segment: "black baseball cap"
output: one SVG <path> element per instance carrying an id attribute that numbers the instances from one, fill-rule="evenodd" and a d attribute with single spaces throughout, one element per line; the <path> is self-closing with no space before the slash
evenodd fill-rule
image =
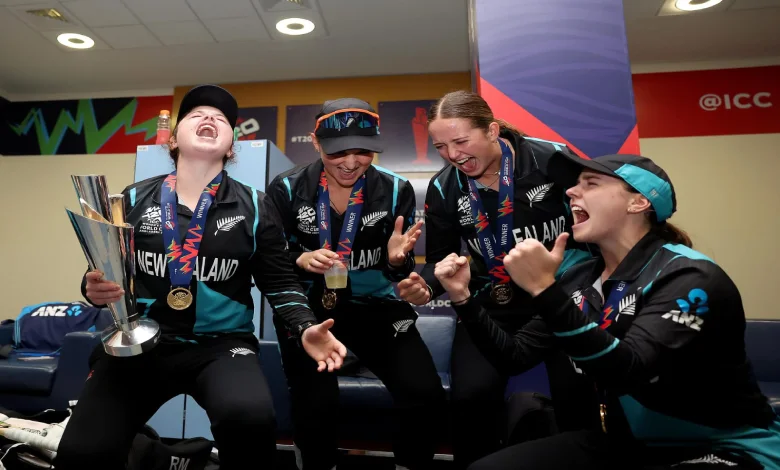
<path id="1" fill-rule="evenodd" d="M 642 156 L 626 154 L 607 155 L 590 159 L 585 159 L 570 153 L 558 151 L 551 158 L 548 163 L 547 172 L 552 181 L 559 184 L 567 189 L 576 185 L 580 174 L 583 170 L 587 169 L 621 179 L 649 200 L 655 213 L 658 222 L 662 222 L 669 218 L 676 210 L 676 198 L 674 188 L 670 179 L 664 170 L 658 166 L 650 159 Z"/>
<path id="2" fill-rule="evenodd" d="M 221 111 L 226 117 L 232 128 L 235 128 L 238 116 L 238 105 L 236 99 L 225 89 L 216 85 L 205 84 L 194 87 L 185 94 L 181 101 L 177 117 L 180 120 L 196 107 L 201 106 L 208 106 L 213 107 Z"/>
<path id="3" fill-rule="evenodd" d="M 327 154 L 335 154 L 351 149 L 364 149 L 379 153 L 383 151 L 379 129 L 379 116 L 372 106 L 365 101 L 355 98 L 342 98 L 325 102 L 316 117 L 317 121 L 314 133 L 323 150 Z"/>

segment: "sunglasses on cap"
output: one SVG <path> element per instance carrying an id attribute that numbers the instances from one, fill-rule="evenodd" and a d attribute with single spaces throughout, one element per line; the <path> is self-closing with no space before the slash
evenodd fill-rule
<path id="1" fill-rule="evenodd" d="M 370 135 L 377 135 L 380 121 L 379 115 L 363 109 L 349 108 L 326 114 L 318 118 L 315 126 L 314 133 L 325 130 L 340 131 L 348 129 L 370 129 L 374 131 Z"/>

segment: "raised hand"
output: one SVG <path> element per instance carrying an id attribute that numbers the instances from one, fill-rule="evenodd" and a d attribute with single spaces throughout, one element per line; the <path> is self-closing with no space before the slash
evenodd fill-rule
<path id="1" fill-rule="evenodd" d="M 421 229 L 423 222 L 419 221 L 409 228 L 406 233 L 402 233 L 403 223 L 403 217 L 400 216 L 396 219 L 393 233 L 388 241 L 387 247 L 388 259 L 389 263 L 393 266 L 403 266 L 407 254 L 413 250 L 416 242 L 421 234 Z"/>
<path id="2" fill-rule="evenodd" d="M 431 300 L 430 292 L 426 282 L 417 272 L 412 272 L 409 277 L 403 280 L 398 283 L 399 293 L 400 297 L 404 300 L 418 306 L 424 305 Z"/>
<path id="3" fill-rule="evenodd" d="M 528 238 L 519 243 L 504 257 L 503 262 L 507 272 L 517 285 L 533 296 L 537 296 L 555 282 L 555 275 L 563 260 L 569 233 L 563 233 L 556 240 L 554 247 L 549 251 L 542 243 L 535 239 Z"/>
<path id="4" fill-rule="evenodd" d="M 333 265 L 334 260 L 338 259 L 338 255 L 336 253 L 326 249 L 319 249 L 314 251 L 301 254 L 296 261 L 296 263 L 300 268 L 312 273 L 323 274 Z"/>
<path id="5" fill-rule="evenodd" d="M 436 264 L 434 274 L 448 293 L 452 301 L 456 303 L 467 299 L 471 296 L 468 287 L 470 280 L 470 268 L 466 257 L 452 253 Z"/>
<path id="6" fill-rule="evenodd" d="M 308 355 L 314 359 L 318 365 L 318 373 L 326 369 L 329 372 L 339 369 L 343 363 L 343 359 L 346 355 L 346 347 L 339 341 L 335 337 L 329 330 L 334 324 L 334 319 L 327 319 L 321 323 L 310 327 L 305 330 L 301 339 L 304 348 Z"/>

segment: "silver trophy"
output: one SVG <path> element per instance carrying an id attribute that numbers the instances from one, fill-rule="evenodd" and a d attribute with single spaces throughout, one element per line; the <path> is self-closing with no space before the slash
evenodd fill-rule
<path id="1" fill-rule="evenodd" d="M 138 355 L 152 349 L 160 339 L 160 327 L 154 320 L 142 318 L 138 311 L 134 289 L 135 275 L 134 230 L 133 226 L 125 222 L 124 201 L 123 195 L 109 195 L 105 175 L 81 175 L 71 176 L 80 204 L 82 215 L 66 210 L 91 270 L 98 270 L 104 274 L 104 279 L 119 284 L 126 294 L 121 299 L 108 305 L 115 324 L 103 330 L 101 338 L 105 351 L 112 356 L 125 357 Z"/>

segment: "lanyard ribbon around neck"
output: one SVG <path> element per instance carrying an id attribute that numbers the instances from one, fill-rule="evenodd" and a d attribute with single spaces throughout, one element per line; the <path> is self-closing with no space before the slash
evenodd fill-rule
<path id="1" fill-rule="evenodd" d="M 191 304 L 192 298 L 189 288 L 197 261 L 200 244 L 202 240 L 208 211 L 221 184 L 223 175 L 222 171 L 204 188 L 187 229 L 183 242 L 178 242 L 180 238 L 177 211 L 176 180 L 177 182 L 176 170 L 163 180 L 160 192 L 162 232 L 170 280 L 172 290 L 188 291 L 181 296 L 189 298 L 182 300 L 178 306 Z M 172 304 L 172 308 L 181 309 Z M 173 302 L 169 297 L 169 305 Z"/>
<path id="2" fill-rule="evenodd" d="M 359 225 L 364 201 L 364 190 L 366 178 L 365 173 L 359 178 L 352 189 L 347 208 L 344 215 L 344 219 L 337 247 L 334 251 L 331 236 L 330 211 L 330 201 L 328 183 L 324 169 L 321 173 L 318 191 L 317 213 L 320 247 L 333 251 L 348 262 Z"/>
<path id="3" fill-rule="evenodd" d="M 471 212 L 475 225 L 479 247 L 489 271 L 490 276 L 494 289 L 498 286 L 508 287 L 510 280 L 502 261 L 511 248 L 512 244 L 514 188 L 514 162 L 512 151 L 504 141 L 499 139 L 502 151 L 499 175 L 499 204 L 496 222 L 499 232 L 499 237 L 497 241 L 491 229 L 487 213 L 484 208 L 474 178 L 468 178 Z M 511 300 L 511 290 L 503 295 L 509 295 Z"/>

